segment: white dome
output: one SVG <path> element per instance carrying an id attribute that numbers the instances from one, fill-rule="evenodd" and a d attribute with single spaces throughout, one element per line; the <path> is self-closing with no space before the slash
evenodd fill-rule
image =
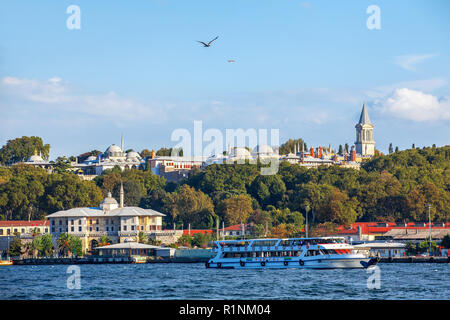
<path id="1" fill-rule="evenodd" d="M 272 148 L 270 146 L 266 145 L 257 145 L 253 150 L 253 154 L 261 155 L 262 154 L 266 155 L 270 155 L 274 154 L 274 152 Z"/>
<path id="2" fill-rule="evenodd" d="M 118 146 L 114 144 L 109 147 L 108 148 L 108 149 L 104 152 L 108 154 L 109 153 L 118 152 L 122 152 L 122 149 Z"/>
<path id="3" fill-rule="evenodd" d="M 41 156 L 37 155 L 35 155 L 31 156 L 28 160 L 28 162 L 44 162 L 44 161 Z"/>
<path id="4" fill-rule="evenodd" d="M 232 149 L 231 157 L 238 158 L 250 158 L 251 156 L 250 152 L 245 148 L 241 147 L 236 147 Z"/>
<path id="5" fill-rule="evenodd" d="M 85 161 L 93 161 L 97 160 L 97 157 L 92 155 L 88 157 Z"/>
<path id="6" fill-rule="evenodd" d="M 139 159 L 141 158 L 139 154 L 140 153 L 138 153 L 134 151 L 129 151 L 131 152 L 128 152 L 126 156 L 128 160 L 129 159 Z"/>

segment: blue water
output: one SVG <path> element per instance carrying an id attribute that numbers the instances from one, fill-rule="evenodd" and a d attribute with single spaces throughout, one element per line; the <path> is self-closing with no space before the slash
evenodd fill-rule
<path id="1" fill-rule="evenodd" d="M 38 266 L 0 266 L 0 298 L 5 299 L 189 299 L 404 299 L 450 299 L 450 264 L 395 264 L 383 263 L 378 265 L 380 269 L 380 289 L 367 289 L 367 279 L 372 275 L 362 269 L 345 270 L 260 269 L 254 270 L 206 269 L 203 264 L 190 264 L 80 265 L 80 289 L 67 289 L 67 279 L 71 274 L 66 273 L 68 265 Z"/>

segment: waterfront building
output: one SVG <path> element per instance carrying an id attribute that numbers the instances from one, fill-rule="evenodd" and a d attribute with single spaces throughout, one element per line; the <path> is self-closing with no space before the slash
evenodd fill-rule
<path id="1" fill-rule="evenodd" d="M 49 220 L 19 221 L 10 220 L 12 221 L 0 221 L 0 237 L 5 236 L 13 236 L 18 233 L 21 235 L 26 235 L 39 234 L 43 235 L 49 232 Z"/>
<path id="2" fill-rule="evenodd" d="M 397 242 L 369 242 L 367 243 L 359 244 L 354 246 L 355 249 L 367 249 L 372 256 L 387 257 L 402 257 L 406 255 L 406 244 Z"/>
<path id="3" fill-rule="evenodd" d="M 233 225 L 225 228 L 219 229 L 219 237 L 225 237 L 229 236 L 236 237 L 240 237 L 244 235 L 250 235 L 250 225 L 248 224 L 236 224 L 238 225 Z"/>
<path id="4" fill-rule="evenodd" d="M 0 252 L 5 252 L 9 247 L 14 238 L 18 236 L 23 243 L 30 242 L 34 239 L 34 236 L 39 235 L 43 235 L 49 233 L 49 220 L 18 221 L 10 220 L 12 221 L 0 221 Z"/>
<path id="5" fill-rule="evenodd" d="M 429 239 L 429 227 L 428 223 L 413 223 L 377 222 L 356 222 L 347 227 L 339 226 L 336 232 L 332 232 L 326 235 L 335 235 L 345 237 L 349 242 L 362 241 L 388 240 L 392 240 L 400 242 L 408 241 L 419 242 Z M 431 227 L 432 239 L 437 240 L 441 240 L 446 234 L 450 234 L 450 223 L 432 223 Z"/>
<path id="6" fill-rule="evenodd" d="M 126 242 L 103 246 L 94 248 L 94 252 L 101 256 L 130 256 L 128 257 L 137 256 L 156 256 L 156 251 L 162 247 L 152 245 L 144 244 L 132 241 L 128 241 Z"/>
<path id="7" fill-rule="evenodd" d="M 89 207 L 75 208 L 56 212 L 47 216 L 50 222 L 50 231 L 55 242 L 63 232 L 78 237 L 82 240 L 83 250 L 91 250 L 97 246 L 101 237 L 106 236 L 111 239 L 112 243 L 120 243 L 126 241 L 137 241 L 140 232 L 142 232 L 150 237 L 154 236 L 162 231 L 162 219 L 165 215 L 157 211 L 150 209 L 145 209 L 138 207 L 128 207 L 124 205 L 124 197 L 123 188 L 121 185 L 120 200 L 119 204 L 109 193 L 99 206 L 93 208 Z"/>

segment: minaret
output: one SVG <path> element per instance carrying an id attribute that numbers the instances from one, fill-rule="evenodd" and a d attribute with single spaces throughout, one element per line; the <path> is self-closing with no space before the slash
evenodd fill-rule
<path id="1" fill-rule="evenodd" d="M 358 124 L 355 125 L 356 131 L 356 143 L 355 141 L 356 152 L 362 156 L 373 156 L 375 153 L 375 142 L 373 139 L 373 132 L 374 126 L 371 122 L 366 108 L 365 102 L 364 102 L 360 118 Z"/>
<path id="2" fill-rule="evenodd" d="M 120 194 L 120 203 L 119 207 L 122 208 L 124 207 L 124 191 L 122 182 L 121 181 Z"/>
<path id="3" fill-rule="evenodd" d="M 302 147 L 302 164 L 304 164 L 304 159 L 305 149 L 305 145 L 303 142 Z"/>

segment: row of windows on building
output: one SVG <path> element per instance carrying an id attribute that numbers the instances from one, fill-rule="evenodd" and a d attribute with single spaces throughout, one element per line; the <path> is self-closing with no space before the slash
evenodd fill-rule
<path id="1" fill-rule="evenodd" d="M 143 225 L 139 226 L 132 225 L 130 226 L 130 230 L 128 230 L 128 226 L 124 225 L 122 229 L 121 226 L 118 226 L 118 230 L 119 232 L 123 230 L 124 231 L 137 231 L 135 230 L 144 231 L 152 231 L 161 230 L 161 226 L 155 225 L 151 225 L 146 228 Z M 114 226 L 106 226 L 104 231 L 109 232 L 114 232 L 115 230 Z M 61 228 L 61 226 L 58 230 L 59 233 L 64 232 L 68 232 L 69 228 Z M 96 226 L 95 228 L 95 232 L 103 231 L 104 230 L 100 230 L 100 227 Z M 83 232 L 83 227 L 79 226 L 77 230 L 79 231 L 77 232 Z M 75 228 L 76 227 L 72 226 L 70 228 L 70 232 L 75 232 Z M 94 227 L 90 226 L 89 228 L 89 232 L 93 232 L 94 231 Z M 52 227 L 52 233 L 55 233 L 57 229 L 53 226 Z"/>
<path id="2" fill-rule="evenodd" d="M 100 224 L 99 221 L 99 219 L 94 220 L 88 220 L 88 225 Z M 114 220 L 110 220 L 106 219 L 105 221 L 105 225 L 115 225 Z M 77 225 L 82 225 L 82 220 L 80 219 L 76 221 L 77 221 Z M 75 220 L 71 220 L 70 221 L 70 225 L 75 225 L 75 224 Z M 63 225 L 63 221 L 61 220 L 59 220 L 59 225 L 61 226 Z M 121 222 L 128 223 L 133 223 L 129 220 L 127 221 L 123 221 Z M 52 220 L 52 226 L 55 226 L 55 220 Z M 69 221 L 67 219 L 65 225 L 69 225 Z M 152 218 L 151 222 L 155 222 Z"/>
<path id="3" fill-rule="evenodd" d="M 16 233 L 21 232 L 19 233 L 24 234 L 26 233 L 26 229 L 24 228 L 19 228 L 21 229 L 15 228 L 9 228 L 7 229 L 0 229 L 0 236 L 7 235 L 15 234 Z M 48 233 L 48 228 L 45 228 L 44 231 L 44 233 Z M 29 231 L 27 232 L 32 233 L 33 231 L 33 229 L 29 229 Z"/>

